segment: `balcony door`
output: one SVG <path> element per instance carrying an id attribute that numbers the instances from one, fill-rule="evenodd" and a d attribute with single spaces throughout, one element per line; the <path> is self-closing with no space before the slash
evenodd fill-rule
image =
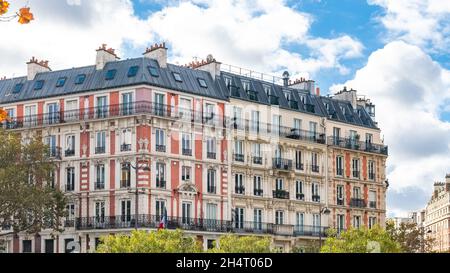
<path id="1" fill-rule="evenodd" d="M 59 107 L 57 103 L 51 103 L 47 104 L 47 124 L 54 124 L 58 122 L 59 118 Z"/>
<path id="2" fill-rule="evenodd" d="M 105 96 L 99 96 L 101 97 L 97 97 L 97 102 L 96 100 L 97 105 L 96 118 L 106 118 L 107 116 L 107 97 Z"/>
<path id="3" fill-rule="evenodd" d="M 95 203 L 95 222 L 96 226 L 100 226 L 104 225 L 105 221 L 105 203 L 104 201 L 100 201 Z"/>
<path id="4" fill-rule="evenodd" d="M 191 223 L 192 213 L 192 204 L 189 202 L 183 202 L 182 205 L 182 224 L 184 225 L 188 225 Z"/>
<path id="5" fill-rule="evenodd" d="M 161 116 L 165 116 L 164 115 L 165 95 L 163 94 L 155 93 L 154 96 L 154 101 L 155 115 Z"/>
<path id="6" fill-rule="evenodd" d="M 254 209 L 254 229 L 258 231 L 261 231 L 262 229 L 262 209 Z"/>
<path id="7" fill-rule="evenodd" d="M 122 200 L 121 203 L 121 221 L 126 224 L 130 224 L 131 220 L 131 201 L 129 200 Z"/>
<path id="8" fill-rule="evenodd" d="M 36 105 L 31 105 L 29 106 L 25 106 L 25 126 L 35 126 L 37 121 L 37 116 Z"/>
<path id="9" fill-rule="evenodd" d="M 130 92 L 126 93 L 123 93 L 122 96 L 122 114 L 124 115 L 128 115 L 132 114 L 132 112 L 133 94 Z"/>
<path id="10" fill-rule="evenodd" d="M 235 228 L 239 229 L 243 229 L 244 223 L 244 208 L 236 208 L 235 211 L 235 218 L 234 220 L 235 224 Z"/>

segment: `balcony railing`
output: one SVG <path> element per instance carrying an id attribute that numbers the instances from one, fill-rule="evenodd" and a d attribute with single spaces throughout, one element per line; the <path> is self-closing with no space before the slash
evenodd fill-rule
<path id="1" fill-rule="evenodd" d="M 244 155 L 242 154 L 234 154 L 234 160 L 240 162 L 244 162 Z"/>
<path id="2" fill-rule="evenodd" d="M 279 199 L 289 199 L 289 192 L 285 190 L 273 190 L 273 197 Z"/>
<path id="3" fill-rule="evenodd" d="M 207 193 L 214 194 L 216 194 L 216 186 L 212 185 L 208 185 L 207 189 Z"/>
<path id="4" fill-rule="evenodd" d="M 127 180 L 120 180 L 120 187 L 123 188 L 129 188 L 131 186 L 131 182 L 128 178 Z"/>
<path id="5" fill-rule="evenodd" d="M 60 160 L 61 158 L 61 148 L 59 147 L 50 147 L 49 151 L 49 155 L 51 158 L 58 159 Z"/>
<path id="6" fill-rule="evenodd" d="M 374 180 L 375 178 L 375 173 L 371 172 L 369 172 L 368 175 L 368 179 L 370 180 Z"/>
<path id="7" fill-rule="evenodd" d="M 263 194 L 263 189 L 254 189 L 254 195 L 257 196 L 262 196 Z"/>
<path id="8" fill-rule="evenodd" d="M 364 199 L 356 198 L 351 198 L 350 203 L 350 207 L 365 208 L 366 206 L 365 200 Z"/>
<path id="9" fill-rule="evenodd" d="M 156 187 L 159 188 L 165 189 L 166 187 L 166 181 L 163 179 L 156 178 Z"/>
<path id="10" fill-rule="evenodd" d="M 348 138 L 343 138 L 331 136 L 332 137 L 328 137 L 328 144 L 331 145 L 348 149 L 357 150 L 367 152 L 375 153 L 379 154 L 388 155 L 388 146 L 366 142 L 358 141 L 354 139 Z"/>
<path id="11" fill-rule="evenodd" d="M 166 152 L 166 146 L 164 145 L 156 144 L 155 150 L 158 152 Z"/>
<path id="12" fill-rule="evenodd" d="M 216 159 L 216 153 L 214 152 L 207 152 L 207 158 L 210 159 Z"/>
<path id="13" fill-rule="evenodd" d="M 321 144 L 325 144 L 325 134 L 321 134 L 313 131 L 308 131 L 290 127 L 280 126 L 279 126 L 276 131 L 271 130 L 273 131 L 271 133 L 276 135 L 282 137 L 299 140 L 304 140 L 306 141 L 313 142 Z"/>
<path id="14" fill-rule="evenodd" d="M 202 112 L 172 106 L 164 104 L 154 103 L 147 101 L 139 101 L 136 102 L 93 107 L 63 111 L 59 111 L 41 114 L 13 117 L 8 121 L 1 123 L 0 126 L 6 129 L 14 129 L 29 128 L 56 124 L 60 124 L 90 120 L 145 114 L 173 119 L 181 119 L 181 113 L 192 112 L 192 117 L 189 121 L 196 123 L 210 124 L 219 125 L 219 124 L 226 125 L 226 118 L 215 114 L 211 116 L 204 116 Z"/>
<path id="15" fill-rule="evenodd" d="M 67 149 L 69 150 L 65 150 L 65 156 L 67 157 L 76 155 L 75 154 L 75 150 L 73 149 Z"/>
<path id="16" fill-rule="evenodd" d="M 352 174 L 353 178 L 360 178 L 360 171 L 354 170 L 353 169 Z"/>
<path id="17" fill-rule="evenodd" d="M 285 159 L 281 158 L 273 158 L 273 167 L 274 169 L 283 170 L 289 171 L 292 170 L 292 160 Z"/>
<path id="18" fill-rule="evenodd" d="M 262 157 L 258 156 L 254 156 L 253 159 L 253 163 L 255 164 L 262 165 Z"/>
<path id="19" fill-rule="evenodd" d="M 312 195 L 312 201 L 315 202 L 320 202 L 320 195 Z"/>
<path id="20" fill-rule="evenodd" d="M 296 170 L 304 170 L 304 164 L 302 163 L 296 162 Z"/>
<path id="21" fill-rule="evenodd" d="M 182 155 L 187 156 L 192 156 L 192 149 L 183 148 L 182 151 Z"/>
<path id="22" fill-rule="evenodd" d="M 296 199 L 302 201 L 304 201 L 304 194 L 302 193 L 296 193 Z"/>
<path id="23" fill-rule="evenodd" d="M 104 146 L 102 147 L 95 147 L 95 154 L 104 154 L 105 152 L 105 148 Z"/>
<path id="24" fill-rule="evenodd" d="M 95 185 L 95 190 L 101 190 L 105 189 L 105 182 L 100 180 L 97 180 L 94 185 Z"/>
<path id="25" fill-rule="evenodd" d="M 328 227 L 313 226 L 301 225 L 295 225 L 294 228 L 294 236 L 302 236 L 321 237 L 326 237 L 327 235 L 326 230 L 327 232 Z"/>
<path id="26" fill-rule="evenodd" d="M 320 169 L 318 165 L 311 165 L 311 168 L 312 172 L 318 173 Z"/>
<path id="27" fill-rule="evenodd" d="M 344 199 L 342 198 L 337 198 L 336 200 L 336 204 L 340 206 L 346 205 L 345 204 Z"/>
<path id="28" fill-rule="evenodd" d="M 121 144 L 120 148 L 121 152 L 131 151 L 131 144 Z"/>
<path id="29" fill-rule="evenodd" d="M 70 183 L 65 185 L 65 189 L 67 192 L 74 191 L 75 187 L 74 188 L 74 183 Z"/>
<path id="30" fill-rule="evenodd" d="M 238 194 L 245 194 L 245 187 L 243 186 L 235 186 L 235 193 Z"/>

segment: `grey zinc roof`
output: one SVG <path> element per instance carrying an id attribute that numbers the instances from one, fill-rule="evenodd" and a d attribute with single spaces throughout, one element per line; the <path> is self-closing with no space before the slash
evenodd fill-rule
<path id="1" fill-rule="evenodd" d="M 264 90 L 263 86 L 266 85 L 270 86 L 274 95 L 278 97 L 279 101 L 279 107 L 285 109 L 326 117 L 332 120 L 366 127 L 376 129 L 378 128 L 369 115 L 364 107 L 360 106 L 357 106 L 357 111 L 354 110 L 350 102 L 322 96 L 315 95 L 306 90 L 300 90 L 287 87 L 272 83 L 227 72 L 222 72 L 220 79 L 219 87 L 227 92 L 230 97 L 245 100 L 250 100 L 243 88 L 242 81 L 246 81 L 250 82 L 250 88 L 257 93 L 258 103 L 267 105 L 271 105 L 269 99 Z M 234 95 L 226 88 L 225 81 L 225 77 L 228 77 L 232 79 L 232 84 L 238 88 L 239 97 Z M 291 108 L 288 101 L 284 95 L 284 91 L 290 92 L 293 99 L 292 100 L 298 103 L 298 109 Z M 307 104 L 314 105 L 314 112 L 307 111 Z M 304 96 L 305 103 L 303 103 L 299 97 Z M 346 115 L 342 112 L 341 108 L 345 108 Z M 328 111 L 325 104 L 329 105 Z"/>
<path id="2" fill-rule="evenodd" d="M 29 100 L 93 91 L 144 84 L 185 92 L 193 95 L 204 96 L 222 100 L 228 100 L 228 95 L 222 89 L 217 87 L 218 80 L 214 80 L 208 72 L 199 70 L 195 70 L 185 67 L 168 64 L 167 68 L 161 68 L 156 60 L 145 58 L 136 58 L 119 61 L 108 62 L 102 70 L 96 70 L 96 66 L 89 66 L 56 71 L 46 72 L 37 74 L 34 80 L 28 81 L 26 77 L 13 78 L 0 81 L 0 104 L 10 103 Z M 117 70 L 115 77 L 111 80 L 105 80 L 105 73 L 112 68 Z M 75 85 L 75 78 L 80 74 L 86 74 L 86 78 L 83 84 Z M 128 77 L 128 69 L 133 66 L 138 66 L 139 68 L 135 77 Z M 151 75 L 148 69 L 149 65 L 157 67 L 159 73 L 159 77 L 155 77 Z M 44 80 L 44 87 L 40 90 L 34 90 L 35 81 Z M 62 87 L 56 87 L 57 80 L 62 77 L 67 77 L 66 84 Z M 184 82 L 176 82 L 171 72 L 179 72 Z M 13 94 L 13 88 L 18 83 L 23 83 L 24 85 L 19 93 Z M 207 84 L 207 88 L 201 87 L 197 78 L 203 78 Z"/>

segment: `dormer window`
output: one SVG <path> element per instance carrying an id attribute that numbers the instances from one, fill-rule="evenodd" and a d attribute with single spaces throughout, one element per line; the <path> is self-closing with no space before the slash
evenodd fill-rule
<path id="1" fill-rule="evenodd" d="M 65 84 L 67 78 L 65 77 L 62 77 L 58 78 L 56 85 L 56 87 L 63 87 Z"/>
<path id="2" fill-rule="evenodd" d="M 14 94 L 19 93 L 20 93 L 21 89 L 23 88 L 23 84 L 21 83 L 19 83 L 15 85 L 13 91 Z"/>
<path id="3" fill-rule="evenodd" d="M 224 79 L 226 87 L 230 90 L 232 83 L 232 79 L 229 77 L 225 76 Z"/>
<path id="4" fill-rule="evenodd" d="M 268 97 L 271 93 L 271 87 L 267 85 L 264 85 L 263 87 L 266 94 Z"/>
<path id="5" fill-rule="evenodd" d="M 84 74 L 80 74 L 76 76 L 75 83 L 76 85 L 83 84 L 86 78 L 86 75 Z"/>
<path id="6" fill-rule="evenodd" d="M 204 79 L 200 78 L 198 78 L 199 85 L 203 88 L 207 88 L 208 87 L 206 81 Z"/>
<path id="7" fill-rule="evenodd" d="M 117 71 L 116 69 L 110 69 L 112 70 L 108 70 L 106 73 L 105 78 L 106 80 L 110 80 L 114 79 Z"/>
<path id="8" fill-rule="evenodd" d="M 133 66 L 129 68 L 127 75 L 129 77 L 134 77 L 136 76 L 139 69 L 139 66 Z"/>
<path id="9" fill-rule="evenodd" d="M 289 101 L 291 101 L 291 93 L 288 91 L 284 91 L 285 98 Z"/>
<path id="10" fill-rule="evenodd" d="M 35 82 L 34 86 L 34 90 L 40 90 L 42 89 L 44 84 L 44 80 L 39 80 Z"/>
<path id="11" fill-rule="evenodd" d="M 151 76 L 155 77 L 159 77 L 159 75 L 157 67 L 153 66 L 149 66 L 148 68 L 149 72 L 151 75 Z"/>
<path id="12" fill-rule="evenodd" d="M 172 73 L 175 80 L 175 81 L 180 82 L 182 82 L 182 79 L 180 73 L 176 72 L 174 72 Z"/>
<path id="13" fill-rule="evenodd" d="M 248 81 L 242 81 L 242 85 L 244 90 L 246 91 L 250 90 L 250 82 Z"/>

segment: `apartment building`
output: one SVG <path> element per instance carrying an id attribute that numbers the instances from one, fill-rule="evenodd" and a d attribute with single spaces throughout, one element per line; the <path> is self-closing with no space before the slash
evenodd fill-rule
<path id="1" fill-rule="evenodd" d="M 66 252 L 73 242 L 80 246 L 80 252 L 93 252 L 101 235 L 131 231 L 137 229 L 156 229 L 163 214 L 167 210 L 169 229 L 180 228 L 202 240 L 205 248 L 213 246 L 217 237 L 228 232 L 271 236 L 275 247 L 283 251 L 306 247 L 312 242 L 324 239 L 328 228 L 343 230 L 353 227 L 383 225 L 385 216 L 385 165 L 387 153 L 375 120 L 374 106 L 369 100 L 357 96 L 356 91 L 344 89 L 333 97 L 321 96 L 313 81 L 303 79 L 291 81 L 286 71 L 281 79 L 225 66 L 210 56 L 206 60 L 182 66 L 167 64 L 167 49 L 164 44 L 157 44 L 147 49 L 142 58 L 119 60 L 114 51 L 103 46 L 98 49 L 95 65 L 52 72 L 46 62 L 30 59 L 27 77 L 0 80 L 0 106 L 8 111 L 12 121 L 1 124 L 5 129 L 22 133 L 24 139 L 33 134 L 42 134 L 58 166 L 51 183 L 66 193 L 70 201 L 67 207 L 69 212 L 62 235 L 43 230 L 39 235 L 8 236 L 7 252 Z"/>
<path id="2" fill-rule="evenodd" d="M 445 182 L 437 182 L 434 184 L 434 188 L 432 196 L 425 209 L 425 218 L 422 223 L 425 230 L 425 236 L 428 236 L 434 239 L 433 247 L 432 251 L 441 252 L 446 252 L 450 251 L 450 174 L 446 174 Z"/>

